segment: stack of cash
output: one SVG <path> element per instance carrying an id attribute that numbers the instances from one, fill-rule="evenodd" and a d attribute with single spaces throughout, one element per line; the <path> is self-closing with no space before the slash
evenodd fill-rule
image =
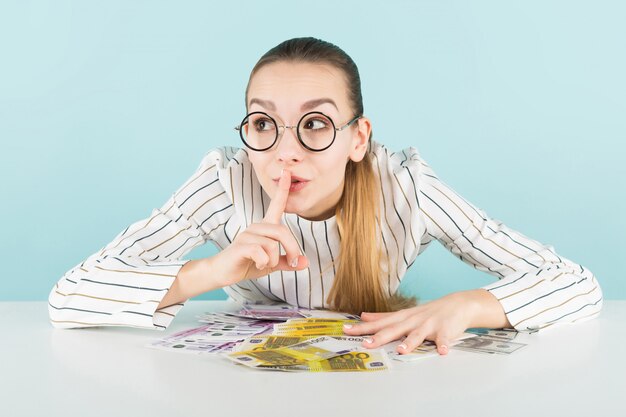
<path id="1" fill-rule="evenodd" d="M 347 336 L 343 333 L 343 324 L 359 322 L 358 316 L 328 311 L 310 311 L 302 312 L 308 318 L 294 318 L 273 325 L 273 332 L 269 335 L 252 336 L 236 346 L 233 352 L 224 356 L 233 361 L 256 369 L 270 370 L 320 372 L 334 372 L 357 371 L 363 372 L 387 370 L 390 366 L 385 349 L 368 349 L 363 347 L 363 337 Z"/>
<path id="2" fill-rule="evenodd" d="M 199 327 L 185 330 L 165 337 L 150 343 L 147 347 L 164 350 L 198 354 L 212 354 L 228 352 L 232 351 L 236 345 L 248 337 L 263 333 L 270 332 L 275 321 L 262 319 L 240 317 L 231 313 L 217 312 L 215 313 L 208 313 L 200 317 L 199 321 L 206 324 Z"/>
<path id="3" fill-rule="evenodd" d="M 360 346 L 363 338 L 358 338 L 343 336 L 320 336 L 316 337 L 300 336 L 284 336 L 264 335 L 259 337 L 253 337 L 238 346 L 236 352 L 225 354 L 228 359 L 255 369 L 266 370 L 299 371 L 314 372 L 329 371 L 333 372 L 342 371 L 377 371 L 389 369 L 389 362 L 385 353 L 382 349 L 365 349 Z"/>
<path id="4" fill-rule="evenodd" d="M 344 336 L 343 325 L 347 323 L 355 323 L 359 320 L 349 319 L 343 319 L 321 318 L 309 317 L 311 318 L 297 319 L 290 319 L 283 323 L 273 325 L 273 335 L 296 336 L 307 336 L 311 337 L 323 335 L 332 336 Z"/>
<path id="5" fill-rule="evenodd" d="M 230 314 L 238 317 L 245 318 L 265 320 L 278 320 L 282 321 L 298 317 L 298 318 L 303 317 L 301 310 L 296 307 L 286 304 L 243 304 L 241 309 L 238 311 Z"/>

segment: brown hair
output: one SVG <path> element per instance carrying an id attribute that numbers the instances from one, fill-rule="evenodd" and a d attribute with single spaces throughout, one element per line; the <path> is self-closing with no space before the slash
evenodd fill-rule
<path id="1" fill-rule="evenodd" d="M 393 311 L 415 305 L 415 298 L 389 293 L 389 289 L 385 287 L 383 277 L 393 273 L 389 269 L 392 263 L 386 258 L 387 271 L 383 271 L 381 261 L 383 253 L 380 244 L 380 219 L 378 215 L 380 187 L 372 166 L 371 133 L 370 133 L 367 153 L 360 162 L 349 160 L 346 167 L 343 193 L 335 212 L 340 238 L 340 249 L 334 283 L 328 295 L 327 303 L 335 310 L 352 313 Z M 287 39 L 264 54 L 252 69 L 245 94 L 246 108 L 251 77 L 263 66 L 280 61 L 327 64 L 341 70 L 345 77 L 352 111 L 354 115 L 363 115 L 363 109 L 360 77 L 356 64 L 344 51 L 335 45 L 313 37 Z"/>

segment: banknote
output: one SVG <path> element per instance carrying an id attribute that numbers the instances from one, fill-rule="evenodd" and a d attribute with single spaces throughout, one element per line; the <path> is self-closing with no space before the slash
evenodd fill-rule
<path id="1" fill-rule="evenodd" d="M 389 360 L 384 350 L 380 349 L 371 349 L 373 350 L 355 351 L 349 352 L 330 358 L 322 360 L 310 361 L 303 364 L 288 366 L 262 366 L 256 369 L 269 370 L 278 370 L 290 372 L 369 372 L 389 370 L 391 368 Z"/>
<path id="2" fill-rule="evenodd" d="M 402 342 L 398 340 L 394 342 L 386 344 L 383 348 L 387 354 L 390 359 L 401 362 L 411 362 L 419 360 L 424 358 L 431 357 L 439 355 L 436 350 L 422 350 L 416 349 L 409 353 L 401 354 L 397 352 L 397 346 Z"/>
<path id="3" fill-rule="evenodd" d="M 308 318 L 318 318 L 337 319 L 341 319 L 360 320 L 360 316 L 347 313 L 338 312 L 327 310 L 316 310 L 314 309 L 310 310 L 304 309 L 300 309 L 299 312 L 303 317 Z"/>
<path id="4" fill-rule="evenodd" d="M 315 324 L 338 325 L 342 325 L 345 323 L 355 323 L 361 321 L 358 319 L 349 319 L 327 318 L 293 318 L 287 320 L 282 324 L 287 325 L 298 325 Z"/>
<path id="5" fill-rule="evenodd" d="M 254 367 L 265 366 L 296 365 L 301 365 L 311 361 L 326 359 L 346 353 L 350 352 L 350 349 L 346 349 L 346 343 L 326 336 L 313 338 L 291 345 L 274 349 L 260 350 L 251 350 L 235 352 L 224 355 L 229 359 L 247 366 Z"/>
<path id="6" fill-rule="evenodd" d="M 245 339 L 236 346 L 236 351 L 259 350 L 275 349 L 278 348 L 292 345 L 310 339 L 310 337 L 288 336 L 266 335 L 256 335 Z"/>
<path id="7" fill-rule="evenodd" d="M 452 349 L 456 349 L 489 354 L 510 354 L 526 346 L 526 344 L 513 342 L 506 340 L 481 336 L 476 336 L 476 337 L 464 340 L 460 343 L 452 347 Z"/>
<path id="8" fill-rule="evenodd" d="M 196 342 L 192 340 L 159 340 L 152 342 L 145 346 L 154 349 L 181 353 L 200 354 L 220 354 L 232 352 L 237 345 L 237 342 Z"/>
<path id="9" fill-rule="evenodd" d="M 343 323 L 334 322 L 318 323 L 308 322 L 310 323 L 278 323 L 273 325 L 273 331 L 298 331 L 319 330 L 336 328 L 343 329 Z"/>
<path id="10" fill-rule="evenodd" d="M 233 314 L 240 316 L 241 317 L 252 318 L 268 320 L 283 321 L 290 318 L 297 317 L 301 317 L 297 311 L 267 311 L 245 310 L 241 310 Z"/>
<path id="11" fill-rule="evenodd" d="M 256 325 L 249 325 L 244 323 L 240 324 L 223 324 L 216 323 L 212 324 L 207 324 L 206 332 L 212 332 L 235 333 L 250 333 L 252 334 L 263 330 L 266 328 L 273 328 L 273 324 L 266 324 L 258 326 Z"/>
<path id="12" fill-rule="evenodd" d="M 284 303 L 277 303 L 273 304 L 242 304 L 242 308 L 238 311 L 231 314 L 233 314 L 242 317 L 271 320 L 284 320 L 296 317 L 302 317 L 299 312 L 297 307 Z"/>
<path id="13" fill-rule="evenodd" d="M 438 356 L 437 346 L 435 342 L 429 340 L 425 340 L 412 351 L 408 353 L 398 353 L 396 347 L 403 342 L 399 341 L 392 344 L 388 344 L 385 349 L 390 358 L 402 362 L 412 362 L 424 358 L 434 356 Z M 450 347 L 460 344 L 464 340 L 477 337 L 475 334 L 464 332 L 460 337 L 449 343 Z"/>
<path id="14" fill-rule="evenodd" d="M 362 344 L 364 340 L 364 336 L 354 336 L 344 335 L 341 335 L 337 336 L 332 336 L 332 338 L 343 343 L 347 347 L 353 347 L 353 349 L 358 350 L 360 350 L 357 348 L 362 348 Z"/>
<path id="15" fill-rule="evenodd" d="M 271 334 L 275 335 L 290 336 L 310 337 L 323 336 L 340 336 L 344 334 L 343 330 L 342 328 L 324 327 L 325 328 L 302 330 L 285 329 L 283 330 L 273 330 Z"/>
<path id="16" fill-rule="evenodd" d="M 210 342 L 225 342 L 229 341 L 240 342 L 246 338 L 253 335 L 258 334 L 255 332 L 207 332 L 192 338 L 197 341 Z"/>
<path id="17" fill-rule="evenodd" d="M 258 319 L 250 317 L 242 317 L 231 314 L 227 312 L 216 312 L 214 313 L 206 313 L 203 315 L 195 316 L 199 319 L 198 321 L 212 325 L 225 325 L 223 326 L 233 325 L 238 327 L 263 328 L 270 327 L 277 321 L 271 320 Z"/>
<path id="18" fill-rule="evenodd" d="M 517 330 L 511 329 L 499 329 L 477 328 L 471 328 L 466 330 L 466 332 L 475 334 L 481 336 L 486 336 L 506 340 L 513 340 L 518 334 Z"/>
<path id="19" fill-rule="evenodd" d="M 355 320 L 341 319 L 320 319 L 310 318 L 308 319 L 297 319 L 282 323 L 278 323 L 273 326 L 273 334 L 279 335 L 300 336 L 307 336 L 326 335 L 339 336 L 344 335 L 343 326 L 346 323 L 352 323 L 356 322 Z"/>
<path id="20" fill-rule="evenodd" d="M 272 320 L 285 320 L 291 318 L 301 317 L 310 318 L 321 318 L 344 319 L 360 320 L 360 316 L 352 314 L 328 310 L 314 309 L 304 309 L 285 303 L 262 304 L 250 303 L 243 303 L 239 311 L 229 313 L 233 315 L 248 318 L 262 318 Z"/>
<path id="21" fill-rule="evenodd" d="M 346 341 L 344 340 L 326 336 L 321 336 L 319 337 L 311 338 L 298 343 L 277 349 L 283 352 L 293 353 L 306 360 L 316 360 L 329 358 L 344 353 L 349 352 L 352 344 L 347 345 Z"/>
<path id="22" fill-rule="evenodd" d="M 164 338 L 153 341 L 146 345 L 145 346 L 150 348 L 169 351 L 174 351 L 184 353 L 191 353 L 214 354 L 218 353 L 231 352 L 243 339 L 217 339 L 213 340 L 199 337 L 189 336 L 187 337 Z"/>
<path id="23" fill-rule="evenodd" d="M 187 353 L 207 353 L 214 354 L 218 353 L 231 352 L 237 344 L 249 337 L 271 331 L 274 321 L 269 321 L 231 316 L 224 313 L 208 313 L 200 317 L 200 321 L 205 324 L 201 326 L 181 331 L 149 343 L 145 347 Z"/>

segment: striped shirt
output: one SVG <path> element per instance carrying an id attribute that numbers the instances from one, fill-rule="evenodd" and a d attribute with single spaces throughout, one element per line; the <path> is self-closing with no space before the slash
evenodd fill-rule
<path id="1" fill-rule="evenodd" d="M 499 300 L 510 323 L 518 331 L 538 330 L 556 324 L 570 323 L 592 318 L 599 314 L 603 300 L 601 289 L 592 271 L 557 254 L 554 249 L 509 228 L 463 198 L 441 180 L 413 146 L 393 153 L 382 144 L 372 140 L 373 165 L 376 178 L 380 181 L 382 250 L 392 263 L 381 281 L 389 295 L 395 292 L 407 270 L 432 241 L 437 241 L 464 262 L 499 279 L 483 287 Z M 154 209 L 149 217 L 131 224 L 104 247 L 65 273 L 52 289 L 49 296 L 49 313 L 52 325 L 59 328 L 102 326 L 127 326 L 165 330 L 185 302 L 156 310 L 186 260 L 181 259 L 188 252 L 210 240 L 222 251 L 249 225 L 263 221 L 270 199 L 258 181 L 245 148 L 219 147 L 211 150 L 204 156 L 196 172 L 158 209 Z M 310 221 L 292 213 L 284 213 L 283 219 L 309 260 L 309 268 L 299 271 L 277 271 L 255 280 L 248 280 L 223 288 L 229 297 L 238 301 L 282 301 L 305 308 L 329 308 L 326 299 L 333 284 L 339 250 L 339 235 L 335 216 L 321 221 Z"/>

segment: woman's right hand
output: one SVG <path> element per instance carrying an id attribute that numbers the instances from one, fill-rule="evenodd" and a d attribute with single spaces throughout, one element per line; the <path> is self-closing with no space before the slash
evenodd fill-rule
<path id="1" fill-rule="evenodd" d="M 271 201 L 262 223 L 254 223 L 238 234 L 231 244 L 212 258 L 212 273 L 224 287 L 246 279 L 256 279 L 278 270 L 293 271 L 308 268 L 308 259 L 300 251 L 297 241 L 286 225 L 280 222 L 285 209 L 291 183 L 291 171 L 283 170 L 280 178 L 275 196 Z M 284 248 L 287 255 L 280 255 L 279 242 Z M 295 264 L 291 263 L 295 260 Z"/>

